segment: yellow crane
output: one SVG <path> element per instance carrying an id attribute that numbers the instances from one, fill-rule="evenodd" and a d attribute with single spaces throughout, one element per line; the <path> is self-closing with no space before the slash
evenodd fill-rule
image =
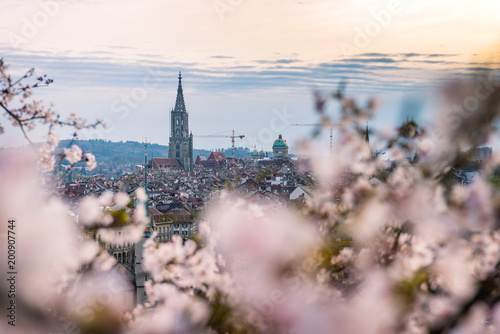
<path id="1" fill-rule="evenodd" d="M 235 135 L 235 131 L 233 129 L 232 131 L 232 135 L 198 135 L 194 137 L 205 138 L 231 138 L 232 146 L 232 162 L 234 165 L 235 161 L 235 138 L 243 139 L 246 136 L 244 135 Z"/>

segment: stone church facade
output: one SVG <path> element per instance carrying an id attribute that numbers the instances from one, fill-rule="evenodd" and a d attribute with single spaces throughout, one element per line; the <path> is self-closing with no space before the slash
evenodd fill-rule
<path id="1" fill-rule="evenodd" d="M 179 72 L 179 80 L 175 107 L 170 111 L 171 121 L 171 128 L 169 144 L 169 159 L 178 159 L 184 170 L 189 172 L 193 170 L 193 137 L 192 133 L 189 133 L 188 118 L 188 114 L 185 105 L 181 80 L 182 80 L 181 72 Z"/>

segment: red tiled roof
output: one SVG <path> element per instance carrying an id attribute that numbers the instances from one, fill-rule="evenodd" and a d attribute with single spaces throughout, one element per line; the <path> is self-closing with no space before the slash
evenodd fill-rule
<path id="1" fill-rule="evenodd" d="M 154 216 L 161 215 L 163 214 L 158 210 L 155 208 L 150 206 L 149 209 L 150 215 Z"/>
<path id="2" fill-rule="evenodd" d="M 176 159 L 164 158 L 153 158 L 151 161 L 151 165 L 153 169 L 164 168 L 180 168 L 181 166 L 180 162 Z"/>
<path id="3" fill-rule="evenodd" d="M 226 156 L 221 152 L 212 152 L 208 158 L 207 160 L 211 160 L 222 161 L 226 160 Z"/>
<path id="4" fill-rule="evenodd" d="M 202 162 L 200 161 L 205 161 L 206 159 L 207 158 L 199 155 L 198 155 L 196 159 L 195 164 L 199 164 Z"/>

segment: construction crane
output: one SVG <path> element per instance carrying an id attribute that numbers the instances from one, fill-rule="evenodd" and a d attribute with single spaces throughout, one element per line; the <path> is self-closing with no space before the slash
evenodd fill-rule
<path id="1" fill-rule="evenodd" d="M 194 137 L 205 138 L 231 138 L 232 146 L 232 162 L 234 165 L 235 161 L 235 138 L 243 139 L 246 136 L 244 135 L 235 135 L 235 131 L 233 129 L 232 131 L 232 135 L 198 135 Z"/>
<path id="2" fill-rule="evenodd" d="M 330 149 L 332 152 L 333 148 L 333 127 L 338 126 L 340 126 L 340 124 L 330 123 L 318 123 L 316 124 L 292 124 L 292 126 L 305 126 L 324 127 L 329 127 L 330 133 Z"/>

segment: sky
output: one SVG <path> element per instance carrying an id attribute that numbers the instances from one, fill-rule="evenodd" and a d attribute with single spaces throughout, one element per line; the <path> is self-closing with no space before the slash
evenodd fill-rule
<path id="1" fill-rule="evenodd" d="M 379 111 L 371 126 L 378 128 L 397 125 L 409 105 L 425 120 L 431 120 L 435 106 L 432 97 L 436 87 L 448 78 L 467 76 L 497 68 L 500 61 L 499 1 L 489 0 L 421 0 L 417 1 L 401 0 L 299 0 L 183 0 L 1 0 L 0 5 L 0 55 L 10 67 L 10 72 L 15 78 L 34 66 L 37 75 L 47 74 L 55 82 L 48 87 L 36 89 L 34 97 L 54 106 L 63 116 L 73 112 L 90 120 L 103 119 L 110 125 L 109 129 L 82 132 L 79 139 L 133 140 L 169 144 L 169 109 L 174 107 L 178 72 L 182 70 L 184 94 L 195 148 L 211 149 L 231 146 L 228 138 L 196 138 L 197 135 L 228 134 L 232 130 L 247 137 L 237 142 L 238 146 L 271 150 L 272 143 L 281 132 L 293 151 L 299 140 L 310 137 L 313 128 L 292 125 L 318 122 L 313 103 L 313 91 L 332 92 L 342 80 L 348 83 L 347 93 L 362 102 L 373 96 L 379 100 Z M 1 120 L 6 132 L 0 136 L 0 147 L 23 145 L 22 133 Z M 334 121 L 338 115 L 338 107 L 331 103 L 327 110 Z M 328 147 L 327 130 L 316 144 Z M 44 131 L 38 130 L 31 135 L 36 140 L 43 140 Z M 69 131 L 60 130 L 61 139 L 69 137 Z"/>

